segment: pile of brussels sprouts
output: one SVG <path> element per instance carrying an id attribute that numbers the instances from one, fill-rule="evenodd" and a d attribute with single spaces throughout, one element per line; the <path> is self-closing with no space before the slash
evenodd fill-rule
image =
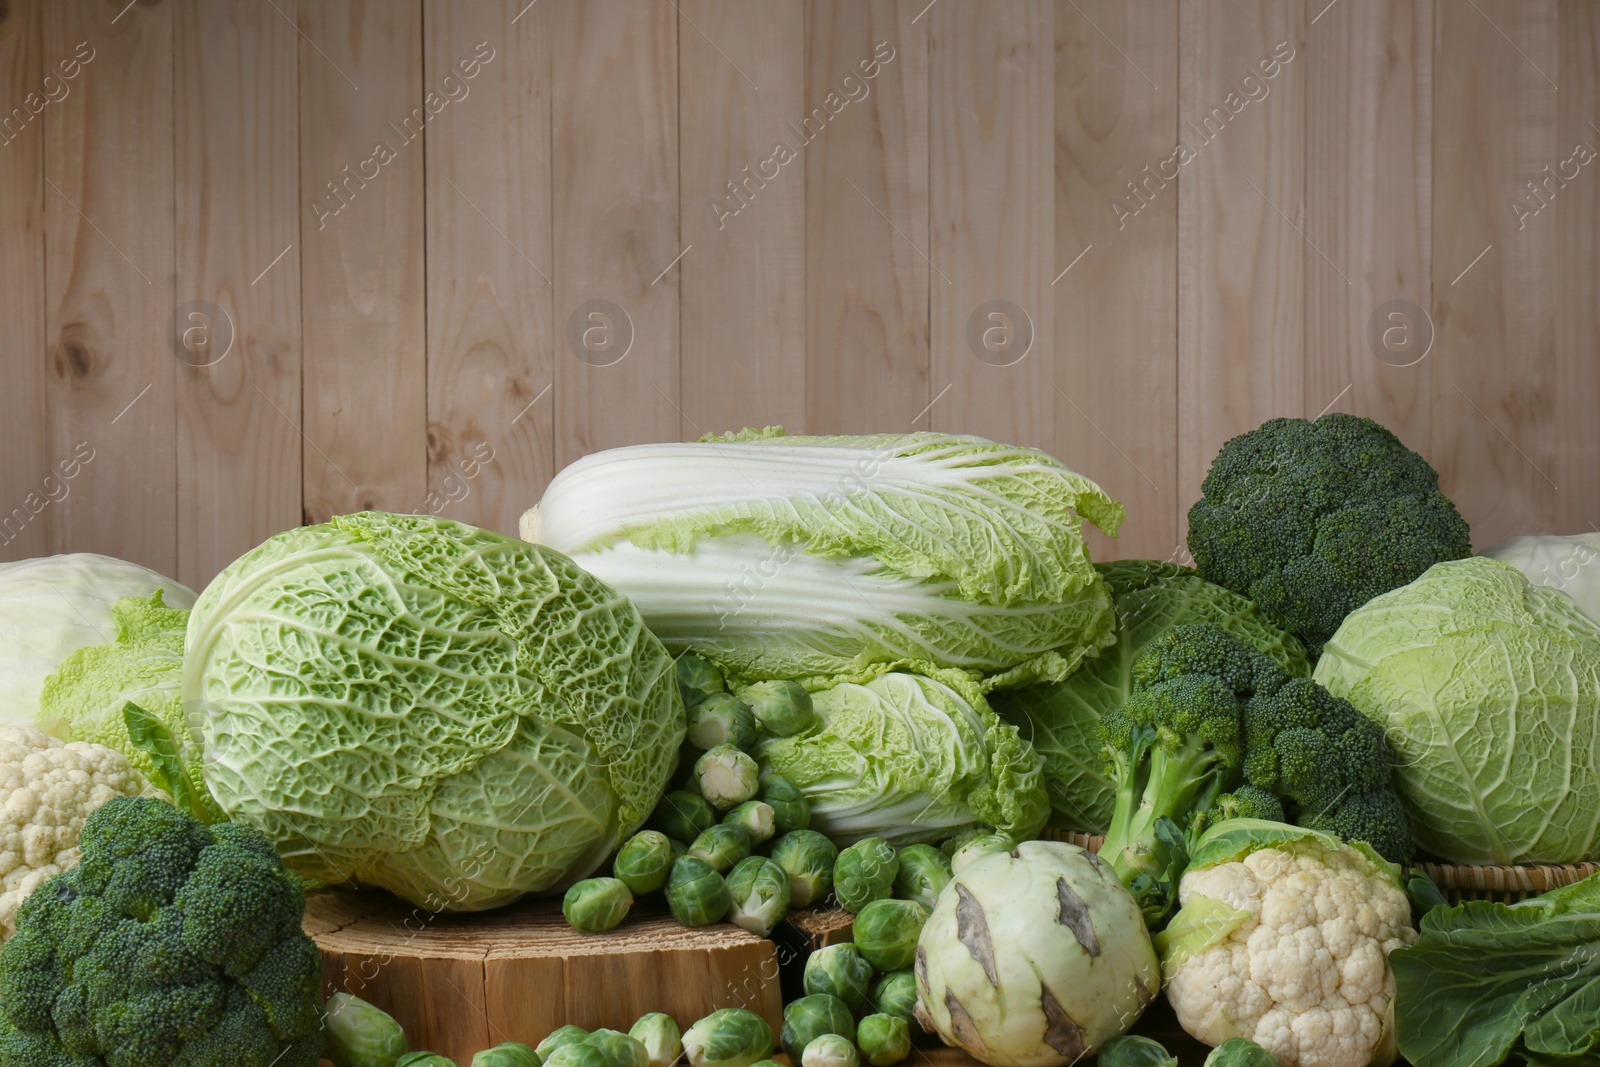
<path id="1" fill-rule="evenodd" d="M 564 897 L 563 912 L 572 927 L 587 932 L 605 932 L 622 922 L 638 896 L 662 890 L 673 915 L 686 926 L 699 927 L 727 920 L 765 938 L 791 907 L 804 907 L 824 897 L 831 886 L 836 849 L 825 837 L 808 829 L 811 810 L 798 788 L 779 775 L 763 775 L 748 751 L 762 734 L 785 737 L 814 727 L 818 721 L 808 692 L 796 681 L 771 681 L 747 687 L 738 697 L 728 692 L 718 669 L 696 655 L 686 654 L 677 661 L 677 679 L 689 710 L 685 780 L 664 796 L 644 829 L 626 841 L 613 858 L 612 875 L 575 882 Z"/>
<path id="2" fill-rule="evenodd" d="M 409 1051 L 404 1030 L 392 1016 L 358 997 L 344 992 L 338 992 L 330 996 L 324 1008 L 326 1049 L 325 1057 L 337 1067 L 458 1067 L 455 1061 L 435 1053 L 424 1051 Z M 541 1067 L 543 1060 L 534 1048 L 518 1042 L 507 1042 L 476 1052 L 469 1067 Z M 672 1058 L 649 1067 L 665 1067 L 676 1059 L 676 1052 Z M 613 1067 L 610 1063 L 598 1067 Z"/>

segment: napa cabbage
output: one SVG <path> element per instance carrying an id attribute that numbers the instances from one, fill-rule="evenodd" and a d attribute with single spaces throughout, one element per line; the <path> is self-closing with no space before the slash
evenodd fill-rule
<path id="1" fill-rule="evenodd" d="M 263 829 L 295 871 L 315 879 L 380 886 L 431 910 L 476 911 L 583 878 L 644 821 L 675 767 L 686 724 L 670 657 L 626 599 L 560 554 L 495 533 L 432 517 L 361 513 L 277 535 L 231 564 L 204 590 L 189 618 L 181 690 L 202 737 L 205 781 L 225 814 Z"/>
<path id="2" fill-rule="evenodd" d="M 523 538 L 560 550 L 634 601 L 653 630 L 675 651 L 694 649 L 733 675 L 748 679 L 863 680 L 892 667 L 910 665 L 965 669 L 990 688 L 1038 677 L 1060 678 L 1110 640 L 1111 601 L 1087 554 L 1081 526 L 1086 519 L 1113 535 L 1125 512 L 1098 487 L 1041 452 L 965 435 L 918 433 L 849 437 L 790 437 L 769 429 L 691 443 L 632 446 L 589 455 L 561 471 L 521 524 Z"/>
<path id="3" fill-rule="evenodd" d="M 1384 727 L 1399 761 L 1394 778 L 1409 809 L 1418 846 L 1446 861 L 1477 864 L 1567 863 L 1600 858 L 1600 630 L 1565 593 L 1531 584 L 1517 569 L 1485 556 L 1436 564 L 1415 581 L 1376 598 L 1350 614 L 1324 648 L 1314 679 Z"/>

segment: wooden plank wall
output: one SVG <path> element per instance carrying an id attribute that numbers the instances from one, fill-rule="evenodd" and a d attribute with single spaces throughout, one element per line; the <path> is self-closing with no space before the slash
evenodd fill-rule
<path id="1" fill-rule="evenodd" d="M 1131 512 L 1120 539 L 1095 538 L 1098 555 L 1183 557 L 1184 515 L 1219 444 L 1269 417 L 1339 410 L 1377 417 L 1432 460 L 1484 546 L 1516 532 L 1571 532 L 1600 526 L 1600 19 L 1594 0 L 730 0 L 8 0 L 0 15 L 0 560 L 81 549 L 124 555 L 197 585 L 271 532 L 359 507 L 429 512 L 509 531 L 555 470 L 594 449 L 759 424 L 806 432 L 932 429 L 974 432 L 1043 447 L 1104 484 Z"/>

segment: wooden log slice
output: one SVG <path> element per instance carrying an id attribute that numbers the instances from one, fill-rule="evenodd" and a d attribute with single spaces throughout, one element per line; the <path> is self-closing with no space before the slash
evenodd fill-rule
<path id="1" fill-rule="evenodd" d="M 659 902 L 639 901 L 623 925 L 603 934 L 583 934 L 567 926 L 557 900 L 532 900 L 482 914 L 434 914 L 383 893 L 334 891 L 310 896 L 304 926 L 322 951 L 325 995 L 347 990 L 392 1014 L 405 1029 L 412 1048 L 438 1052 L 465 1065 L 478 1050 L 509 1040 L 534 1044 L 562 1024 L 626 1031 L 637 1017 L 653 1010 L 670 1014 L 683 1029 L 717 1008 L 743 1007 L 760 1013 L 778 1033 L 783 1017 L 775 945 L 727 923 L 693 930 L 679 925 Z"/>

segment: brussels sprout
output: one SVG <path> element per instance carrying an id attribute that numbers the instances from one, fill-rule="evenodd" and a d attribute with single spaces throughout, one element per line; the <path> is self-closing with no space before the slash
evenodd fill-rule
<path id="1" fill-rule="evenodd" d="M 677 681 L 686 707 L 691 707 L 711 695 L 726 692 L 726 686 L 722 673 L 714 666 L 697 654 L 689 652 L 677 657 L 675 669 Z"/>
<path id="2" fill-rule="evenodd" d="M 395 1067 L 458 1067 L 455 1061 L 441 1055 L 424 1051 L 406 1053 L 395 1061 Z"/>
<path id="3" fill-rule="evenodd" d="M 753 844 L 759 845 L 771 838 L 775 832 L 775 813 L 772 805 L 760 800 L 751 800 L 742 803 L 732 809 L 723 819 L 724 823 L 742 827 L 749 835 Z"/>
<path id="4" fill-rule="evenodd" d="M 1228 1039 L 1211 1051 L 1204 1062 L 1204 1067 L 1279 1067 L 1279 1061 L 1263 1047 L 1249 1039 L 1236 1037 Z"/>
<path id="5" fill-rule="evenodd" d="M 646 1014 L 635 1021 L 628 1034 L 643 1044 L 648 1054 L 648 1067 L 670 1067 L 677 1062 L 682 1053 L 681 1032 L 674 1018 L 663 1013 L 656 1012 Z"/>
<path id="6" fill-rule="evenodd" d="M 624 843 L 613 860 L 613 876 L 627 886 L 634 895 L 641 895 L 658 890 L 664 885 L 673 860 L 670 838 L 659 831 L 647 830 L 635 834 Z"/>
<path id="7" fill-rule="evenodd" d="M 912 966 L 918 938 L 930 912 L 920 904 L 912 900 L 880 899 L 869 903 L 857 914 L 853 926 L 853 940 L 862 957 L 879 971 L 896 971 Z"/>
<path id="8" fill-rule="evenodd" d="M 543 1067 L 618 1067 L 611 1057 L 601 1048 L 581 1042 L 563 1045 L 555 1050 L 545 1059 Z"/>
<path id="9" fill-rule="evenodd" d="M 834 845 L 820 833 L 808 830 L 795 830 L 776 839 L 769 856 L 790 875 L 792 907 L 805 907 L 826 896 L 833 886 L 833 871 L 838 852 Z"/>
<path id="10" fill-rule="evenodd" d="M 617 1067 L 647 1067 L 649 1057 L 648 1052 L 642 1042 L 628 1035 L 612 1029 L 601 1028 L 594 1031 L 582 1042 L 599 1049 L 607 1055 Z"/>
<path id="11" fill-rule="evenodd" d="M 804 1067 L 859 1067 L 860 1059 L 855 1045 L 841 1036 L 833 1034 L 823 1034 L 807 1045 L 798 1061 Z"/>
<path id="12" fill-rule="evenodd" d="M 325 1008 L 326 1056 L 340 1067 L 392 1067 L 396 1060 L 407 1051 L 406 1037 L 401 1025 L 387 1013 L 362 999 L 346 992 L 336 992 L 328 998 Z"/>
<path id="13" fill-rule="evenodd" d="M 940 844 L 940 851 L 947 856 L 951 856 L 959 849 L 965 845 L 980 838 L 987 836 L 992 832 L 988 827 L 979 826 L 966 829 L 947 839 Z"/>
<path id="14" fill-rule="evenodd" d="M 745 1067 L 770 1057 L 774 1049 L 772 1032 L 765 1020 L 754 1012 L 737 1007 L 717 1010 L 695 1023 L 683 1036 L 683 1046 L 691 1067 Z"/>
<path id="15" fill-rule="evenodd" d="M 759 798 L 773 808 L 775 833 L 782 834 L 809 828 L 811 817 L 810 806 L 803 793 L 787 779 L 777 774 L 767 774 L 760 779 Z"/>
<path id="16" fill-rule="evenodd" d="M 814 710 L 811 696 L 799 682 L 788 680 L 758 682 L 739 691 L 739 696 L 751 709 L 756 720 L 767 733 L 777 737 L 785 737 L 810 731 L 821 723 Z"/>
<path id="17" fill-rule="evenodd" d="M 856 1035 L 855 1022 L 848 1006 L 838 997 L 827 994 L 812 994 L 797 999 L 785 1007 L 781 1039 L 782 1048 L 797 1064 L 807 1046 L 816 1038 L 825 1034 L 835 1034 L 853 1043 Z"/>
<path id="18" fill-rule="evenodd" d="M 788 910 L 791 897 L 789 877 L 784 869 L 766 857 L 751 856 L 740 861 L 727 876 L 726 884 L 731 900 L 726 920 L 763 938 L 767 937 Z"/>
<path id="19" fill-rule="evenodd" d="M 665 795 L 650 817 L 650 825 L 672 839 L 684 842 L 692 841 L 697 835 L 717 822 L 716 813 L 703 797 L 685 790 L 675 790 Z"/>
<path id="20" fill-rule="evenodd" d="M 750 854 L 752 843 L 748 833 L 742 827 L 731 824 L 716 824 L 700 834 L 689 846 L 688 855 L 706 863 L 720 874 L 724 874 Z"/>
<path id="21" fill-rule="evenodd" d="M 857 1029 L 857 1045 L 868 1062 L 876 1067 L 885 1067 L 906 1058 L 910 1051 L 910 1031 L 908 1021 L 898 1016 L 880 1013 L 867 1015 L 860 1020 Z"/>
<path id="22" fill-rule="evenodd" d="M 589 1031 L 581 1027 L 569 1024 L 561 1027 L 549 1034 L 537 1045 L 535 1050 L 542 1060 L 547 1062 L 554 1051 L 563 1046 L 582 1043 L 589 1035 Z"/>
<path id="23" fill-rule="evenodd" d="M 854 1012 L 861 1012 L 866 1006 L 873 968 L 862 956 L 854 944 L 846 942 L 824 947 L 811 953 L 804 966 L 803 985 L 806 994 L 828 994 L 839 998 Z"/>
<path id="24" fill-rule="evenodd" d="M 726 810 L 753 798 L 759 789 L 759 769 L 754 759 L 733 744 L 722 744 L 708 750 L 696 761 L 694 769 L 702 796 L 715 808 Z"/>
<path id="25" fill-rule="evenodd" d="M 721 921 L 731 904 L 731 897 L 722 876 L 707 863 L 692 856 L 685 856 L 675 862 L 665 888 L 665 896 L 674 917 L 685 926 L 700 927 Z"/>
<path id="26" fill-rule="evenodd" d="M 758 736 L 757 722 L 750 708 L 739 698 L 727 693 L 717 693 L 709 696 L 688 709 L 688 742 L 697 749 L 707 751 L 725 744 L 744 750 L 753 746 Z"/>
<path id="27" fill-rule="evenodd" d="M 890 897 L 898 870 L 898 860 L 892 846 L 883 837 L 867 837 L 856 842 L 839 853 L 833 869 L 833 892 L 840 905 L 851 912 L 859 912 L 869 902 Z"/>
<path id="28" fill-rule="evenodd" d="M 534 1048 L 518 1042 L 505 1042 L 492 1048 L 476 1052 L 469 1067 L 541 1067 L 541 1061 Z"/>
<path id="29" fill-rule="evenodd" d="M 1178 1067 L 1178 1060 L 1159 1042 L 1145 1036 L 1123 1035 L 1108 1040 L 1101 1048 L 1098 1054 L 1098 1067 Z"/>
<path id="30" fill-rule="evenodd" d="M 563 913 L 571 927 L 586 932 L 600 932 L 612 929 L 624 919 L 633 903 L 633 896 L 627 885 L 619 879 L 599 877 L 586 879 L 573 884 L 566 892 L 563 899 Z"/>
<path id="31" fill-rule="evenodd" d="M 882 975 L 872 985 L 868 999 L 876 1012 L 901 1017 L 910 1022 L 915 1021 L 915 1011 L 918 993 L 914 973 L 910 970 L 901 970 Z"/>
<path id="32" fill-rule="evenodd" d="M 963 845 L 954 852 L 951 858 L 951 872 L 959 871 L 968 863 L 989 854 L 1013 851 L 1018 845 L 1010 836 L 1000 833 L 990 833 L 972 840 Z"/>
<path id="33" fill-rule="evenodd" d="M 938 896 L 951 879 L 952 872 L 950 859 L 934 846 L 926 844 L 913 844 L 898 851 L 899 866 L 894 885 L 894 895 L 916 901 L 931 911 Z"/>

